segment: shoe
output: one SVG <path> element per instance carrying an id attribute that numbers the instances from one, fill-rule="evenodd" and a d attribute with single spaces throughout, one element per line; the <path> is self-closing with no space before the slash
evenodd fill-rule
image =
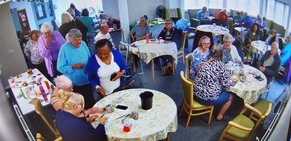
<path id="1" fill-rule="evenodd" d="M 222 119 L 221 120 L 217 120 L 216 118 L 214 119 L 218 122 L 222 122 L 229 121 L 230 120 L 228 116 L 227 115 L 223 115 Z"/>

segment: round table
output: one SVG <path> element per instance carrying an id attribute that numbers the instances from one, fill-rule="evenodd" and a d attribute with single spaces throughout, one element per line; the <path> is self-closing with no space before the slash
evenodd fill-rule
<path id="1" fill-rule="evenodd" d="M 93 107 L 104 107 L 108 104 L 114 103 L 118 105 L 125 105 L 129 107 L 126 110 L 116 109 L 116 107 L 112 113 L 106 113 L 106 111 L 104 116 L 107 118 L 105 125 L 106 134 L 109 141 L 115 141 L 119 140 L 126 141 L 153 141 L 157 140 L 166 139 L 169 132 L 175 132 L 178 126 L 177 123 L 177 108 L 175 103 L 170 97 L 163 93 L 158 91 L 147 89 L 130 89 L 117 92 L 105 97 L 96 103 Z M 137 109 L 139 116 L 138 120 L 133 120 L 133 124 L 131 128 L 130 132 L 124 132 L 122 122 L 120 121 L 124 118 L 117 118 L 132 112 L 132 109 Z M 147 110 L 141 109 L 141 102 L 139 94 L 145 91 L 150 91 L 154 94 L 153 99 L 153 104 L 151 109 Z M 95 122 L 91 124 L 95 127 L 97 126 Z M 133 106 L 139 107 L 137 108 Z"/>
<path id="2" fill-rule="evenodd" d="M 198 30 L 206 32 L 211 32 L 216 35 L 223 35 L 229 33 L 229 30 L 226 28 L 221 26 L 215 25 L 200 25 L 197 27 L 197 31 Z"/>
<path id="3" fill-rule="evenodd" d="M 244 65 L 242 69 L 238 64 L 231 65 L 227 64 L 226 66 L 232 71 L 232 70 L 237 71 L 241 69 L 244 73 L 246 77 L 246 78 L 245 82 L 239 81 L 233 86 L 230 87 L 227 91 L 233 92 L 234 93 L 243 99 L 244 99 L 245 102 L 249 104 L 253 103 L 256 101 L 257 101 L 259 95 L 263 93 L 267 84 L 267 80 L 265 76 L 262 72 L 257 69 L 253 67 L 248 65 Z M 264 79 L 261 81 L 258 80 L 254 77 L 257 75 Z M 231 78 L 233 82 L 234 77 L 232 76 Z M 237 74 L 233 73 L 231 74 L 235 75 Z M 235 77 L 238 78 L 238 76 Z"/>
<path id="4" fill-rule="evenodd" d="M 175 60 L 174 63 L 177 64 L 177 55 L 178 51 L 177 50 L 177 46 L 175 42 L 167 41 L 162 41 L 154 40 L 156 41 L 151 41 L 148 43 L 146 43 L 146 40 L 142 40 L 132 43 L 137 47 L 130 46 L 130 51 L 134 54 L 135 54 L 140 58 L 146 63 L 149 64 L 147 63 L 151 62 L 152 74 L 152 79 L 153 83 L 155 81 L 154 66 L 154 58 L 165 55 L 171 55 L 174 59 Z"/>
<path id="5" fill-rule="evenodd" d="M 252 41 L 251 44 L 250 51 L 253 53 L 263 54 L 268 50 L 270 49 L 270 46 L 265 44 L 267 43 L 266 42 L 259 40 L 255 40 L 257 41 Z"/>

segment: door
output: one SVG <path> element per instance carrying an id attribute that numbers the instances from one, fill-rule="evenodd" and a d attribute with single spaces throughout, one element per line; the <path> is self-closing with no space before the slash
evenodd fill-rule
<path id="1" fill-rule="evenodd" d="M 17 12 L 18 17 L 22 32 L 24 37 L 27 38 L 29 37 L 30 29 L 29 21 L 28 20 L 27 16 L 26 9 L 22 9 L 18 11 Z"/>

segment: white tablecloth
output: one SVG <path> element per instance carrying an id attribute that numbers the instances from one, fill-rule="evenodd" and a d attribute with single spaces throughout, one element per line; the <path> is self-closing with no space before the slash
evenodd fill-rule
<path id="1" fill-rule="evenodd" d="M 105 124 L 106 133 L 109 141 L 154 141 L 164 139 L 166 138 L 169 132 L 175 132 L 178 126 L 177 123 L 177 110 L 176 105 L 172 99 L 168 96 L 158 91 L 147 89 L 130 89 L 128 90 L 121 91 L 105 97 L 99 101 L 93 106 L 98 107 L 104 107 L 108 104 L 114 103 L 128 106 L 127 110 L 114 109 L 114 112 L 110 113 L 105 112 L 104 116 L 108 119 Z M 131 113 L 132 105 L 138 106 L 138 110 L 139 116 L 138 120 L 133 120 L 133 124 L 129 133 L 123 132 L 123 127 L 121 121 L 122 118 L 115 120 L 120 116 Z M 141 109 L 141 102 L 139 94 L 145 91 L 150 91 L 154 94 L 153 99 L 153 104 L 151 109 L 145 110 Z M 97 126 L 94 121 L 93 126 L 95 127 Z"/>
<path id="2" fill-rule="evenodd" d="M 162 41 L 159 44 L 158 41 L 150 41 L 150 43 L 146 43 L 145 39 L 134 43 L 137 47 L 132 47 L 131 45 L 130 50 L 131 52 L 137 55 L 144 60 L 144 62 L 148 64 L 151 60 L 157 57 L 164 55 L 172 55 L 175 60 L 176 65 L 177 63 L 177 48 L 175 43 L 174 42 L 166 43 Z M 137 46 L 140 50 L 140 55 L 142 56 L 139 56 Z"/>
<path id="3" fill-rule="evenodd" d="M 8 81 L 11 89 L 16 100 L 23 115 L 25 115 L 34 111 L 34 105 L 29 103 L 33 98 L 37 98 L 43 100 L 43 97 L 40 95 L 35 95 L 33 91 L 35 91 L 35 92 L 40 93 L 39 86 L 36 85 L 38 84 L 31 84 L 31 82 L 35 81 L 37 82 L 40 78 L 41 80 L 41 84 L 47 94 L 48 101 L 43 101 L 41 102 L 43 106 L 50 104 L 50 100 L 51 94 L 52 91 L 47 89 L 44 82 L 47 81 L 48 81 L 50 86 L 53 84 L 37 69 L 33 69 L 32 72 L 34 73 L 30 76 L 29 77 L 27 72 L 18 75 L 18 79 L 15 75 L 14 77 L 9 79 Z M 25 89 L 31 87 L 32 89 L 33 90 L 31 93 L 30 97 L 25 99 L 21 94 L 20 88 L 25 94 Z M 25 82 L 29 84 L 26 86 L 22 86 L 22 84 Z M 12 84 L 12 80 L 13 78 L 14 82 Z"/>
<path id="4" fill-rule="evenodd" d="M 216 35 L 223 35 L 229 33 L 229 30 L 227 28 L 217 25 L 200 25 L 197 27 L 197 31 L 198 30 L 206 32 L 211 32 Z"/>
<path id="5" fill-rule="evenodd" d="M 263 55 L 266 51 L 270 49 L 270 46 L 269 46 L 265 44 L 266 42 L 258 40 L 254 41 L 252 41 L 251 44 L 251 48 L 250 48 L 252 53 L 257 53 Z"/>
<path id="6" fill-rule="evenodd" d="M 232 92 L 236 94 L 243 99 L 244 99 L 245 102 L 250 104 L 255 102 L 258 98 L 258 96 L 264 92 L 267 82 L 265 75 L 260 71 L 257 69 L 253 67 L 248 65 L 243 65 L 245 66 L 241 69 L 245 72 L 246 76 L 247 77 L 245 82 L 238 81 L 236 84 L 236 85 L 230 87 L 228 91 Z M 254 78 L 255 74 L 260 76 L 265 80 L 261 81 L 260 81 Z M 238 69 L 236 71 L 242 68 L 240 66 L 239 66 L 232 67 L 232 70 Z M 227 67 L 231 69 L 231 68 L 227 63 Z M 232 79 L 234 78 L 233 76 Z M 233 75 L 235 75 L 234 73 Z"/>

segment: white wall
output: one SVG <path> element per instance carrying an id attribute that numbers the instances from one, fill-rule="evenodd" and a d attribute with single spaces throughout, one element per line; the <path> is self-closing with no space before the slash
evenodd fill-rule
<path id="1" fill-rule="evenodd" d="M 103 6 L 103 13 L 105 13 L 109 15 L 109 17 L 117 19 L 120 19 L 119 12 L 118 3 L 121 3 L 117 0 L 102 0 Z"/>
<path id="2" fill-rule="evenodd" d="M 132 23 L 135 21 L 139 20 L 140 17 L 146 14 L 147 15 L 149 19 L 152 19 L 158 16 L 155 14 L 157 6 L 162 5 L 166 6 L 166 0 L 128 0 L 128 4 L 129 18 L 129 22 Z"/>
<path id="3" fill-rule="evenodd" d="M 0 63 L 2 66 L 1 70 L 2 70 L 1 76 L 0 77 L 2 82 L 5 87 L 8 86 L 8 80 L 10 76 L 14 76 L 18 74 L 22 73 L 27 70 L 26 62 L 25 62 L 23 54 L 18 41 L 17 38 L 16 32 L 13 21 L 11 15 L 10 9 L 7 3 L 5 4 L 1 4 L 0 7 L 0 18 L 1 16 L 0 25 L 0 54 Z"/>

